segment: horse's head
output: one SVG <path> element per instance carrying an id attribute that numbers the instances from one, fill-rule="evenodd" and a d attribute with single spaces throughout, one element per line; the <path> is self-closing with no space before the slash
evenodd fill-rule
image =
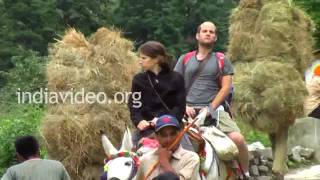
<path id="1" fill-rule="evenodd" d="M 106 135 L 102 134 L 102 143 L 107 157 L 105 160 L 104 173 L 101 178 L 103 180 L 128 180 L 132 179 L 135 175 L 139 164 L 139 159 L 137 155 L 133 152 L 132 153 L 132 148 L 133 146 L 131 133 L 128 127 L 126 130 L 124 136 L 122 140 L 122 144 L 120 150 L 117 150 L 112 144 Z"/>

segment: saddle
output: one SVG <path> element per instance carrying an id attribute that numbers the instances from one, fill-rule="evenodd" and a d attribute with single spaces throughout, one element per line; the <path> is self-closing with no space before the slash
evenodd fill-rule
<path id="1" fill-rule="evenodd" d="M 206 157 L 205 144 L 206 143 L 204 137 L 203 139 L 202 132 L 196 127 L 191 127 L 187 132 L 187 133 L 192 144 L 195 149 L 196 153 L 199 155 L 200 159 L 200 161 L 204 161 Z M 238 161 L 235 160 L 234 159 L 230 160 L 223 160 L 224 164 L 224 166 L 226 169 L 226 179 L 232 178 L 243 177 L 244 177 L 244 174 L 242 168 L 238 162 Z M 209 170 L 204 167 L 200 167 L 200 174 L 205 176 L 207 173 L 208 171 Z M 220 175 L 220 169 L 219 171 L 219 177 Z"/>

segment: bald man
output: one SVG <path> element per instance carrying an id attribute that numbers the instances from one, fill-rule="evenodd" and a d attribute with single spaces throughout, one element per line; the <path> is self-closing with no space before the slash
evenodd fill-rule
<path id="1" fill-rule="evenodd" d="M 192 53 L 192 52 L 183 55 L 179 58 L 174 70 L 181 73 L 184 77 L 187 95 L 186 99 L 187 103 L 186 108 L 186 115 L 193 118 L 205 108 L 209 109 L 205 123 L 205 125 L 215 125 L 222 131 L 228 135 L 231 140 L 236 144 L 239 150 L 239 161 L 242 168 L 246 175 L 249 176 L 248 169 L 248 150 L 244 138 L 241 134 L 237 125 L 228 112 L 226 112 L 225 100 L 229 95 L 232 84 L 232 77 L 234 73 L 233 68 L 229 60 L 224 57 L 223 59 L 224 63 L 223 68 L 219 68 L 219 63 L 217 59 L 217 54 L 213 50 L 216 40 L 217 42 L 216 27 L 212 22 L 207 21 L 199 25 L 197 29 L 196 37 L 198 44 L 198 49 Z"/>

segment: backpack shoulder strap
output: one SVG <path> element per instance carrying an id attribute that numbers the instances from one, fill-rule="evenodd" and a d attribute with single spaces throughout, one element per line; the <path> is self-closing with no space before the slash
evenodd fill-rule
<path id="1" fill-rule="evenodd" d="M 187 62 L 191 59 L 191 57 L 196 55 L 196 51 L 194 50 L 195 51 L 191 51 L 185 54 L 183 58 L 183 60 L 182 67 L 183 65 L 182 69 L 182 73 L 184 76 L 186 67 Z"/>
<path id="2" fill-rule="evenodd" d="M 187 63 L 191 58 L 192 56 L 196 55 L 196 51 L 193 51 L 186 53 L 183 59 L 183 65 L 187 64 Z"/>
<path id="3" fill-rule="evenodd" d="M 224 54 L 220 52 L 216 52 L 215 55 L 216 57 L 216 61 L 219 68 L 218 77 L 218 84 L 221 89 L 222 80 L 222 77 L 224 65 L 225 61 L 224 63 L 224 58 L 225 58 Z"/>
<path id="4" fill-rule="evenodd" d="M 224 54 L 220 52 L 216 52 L 215 55 L 216 55 L 217 63 L 219 67 L 219 73 L 218 84 L 220 87 L 221 89 L 222 83 L 222 76 L 225 63 L 225 56 Z M 231 106 L 232 99 L 233 93 L 233 86 L 231 86 L 230 92 L 229 94 L 224 101 L 223 105 L 225 109 L 225 111 L 229 113 L 230 117 L 232 118 L 234 117 L 233 114 Z"/>
<path id="5" fill-rule="evenodd" d="M 217 52 L 215 53 L 216 57 L 219 67 L 221 73 L 222 73 L 224 66 L 225 61 L 224 63 L 225 55 L 224 54 L 220 52 Z"/>

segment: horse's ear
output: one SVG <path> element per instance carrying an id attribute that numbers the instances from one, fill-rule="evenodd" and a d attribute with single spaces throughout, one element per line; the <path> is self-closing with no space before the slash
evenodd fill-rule
<path id="1" fill-rule="evenodd" d="M 104 150 L 106 154 L 106 155 L 110 156 L 110 155 L 118 153 L 117 149 L 115 148 L 107 137 L 107 136 L 103 134 L 102 137 L 102 143 Z"/>
<path id="2" fill-rule="evenodd" d="M 127 125 L 126 128 L 122 141 L 122 144 L 120 150 L 120 152 L 127 151 L 131 151 L 133 147 L 132 137 L 130 129 L 129 129 Z"/>

